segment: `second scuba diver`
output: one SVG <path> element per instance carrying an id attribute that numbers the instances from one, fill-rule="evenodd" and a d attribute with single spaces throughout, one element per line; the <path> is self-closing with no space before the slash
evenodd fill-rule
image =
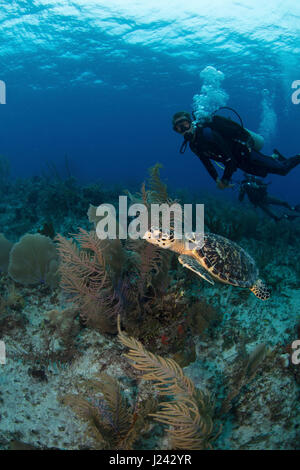
<path id="1" fill-rule="evenodd" d="M 279 199 L 269 195 L 267 189 L 268 183 L 264 183 L 261 179 L 246 174 L 244 180 L 240 183 L 239 198 L 240 203 L 244 198 L 246 194 L 248 198 L 254 207 L 258 207 L 271 217 L 273 220 L 278 221 L 282 219 L 293 220 L 298 217 L 300 217 L 299 206 L 294 207 L 289 205 L 288 203 Z M 271 205 L 275 205 L 284 207 L 290 211 L 294 212 L 294 214 L 284 213 L 283 215 L 279 216 L 275 214 L 271 211 L 269 207 Z"/>
<path id="2" fill-rule="evenodd" d="M 202 124 L 193 125 L 191 116 L 188 112 L 182 111 L 175 114 L 172 121 L 173 129 L 184 137 L 184 141 L 179 152 L 184 153 L 188 142 L 192 152 L 196 154 L 204 165 L 210 175 L 216 182 L 219 189 L 223 189 L 227 187 L 231 187 L 230 183 L 233 173 L 238 169 L 256 176 L 264 177 L 271 173 L 285 176 L 290 171 L 300 163 L 300 154 L 290 158 L 285 158 L 275 149 L 273 156 L 266 156 L 259 151 L 260 148 L 254 136 L 259 137 L 232 120 L 218 115 L 213 115 L 211 119 Z M 211 160 L 221 163 L 224 167 L 224 171 L 223 175 L 220 179 L 216 170 Z"/>

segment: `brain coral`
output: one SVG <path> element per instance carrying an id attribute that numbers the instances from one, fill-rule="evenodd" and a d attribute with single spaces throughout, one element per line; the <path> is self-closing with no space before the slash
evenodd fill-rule
<path id="1" fill-rule="evenodd" d="M 10 254 L 8 272 L 14 281 L 18 282 L 25 285 L 32 285 L 41 283 L 45 283 L 51 287 L 55 287 L 58 283 L 58 256 L 55 245 L 51 239 L 41 234 L 26 234 L 12 247 Z"/>

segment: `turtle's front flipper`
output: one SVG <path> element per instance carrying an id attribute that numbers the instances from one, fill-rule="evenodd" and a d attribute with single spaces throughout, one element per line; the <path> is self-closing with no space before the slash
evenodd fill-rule
<path id="1" fill-rule="evenodd" d="M 189 269 L 204 279 L 208 282 L 212 284 L 214 284 L 214 282 L 212 278 L 203 266 L 195 259 L 188 255 L 181 255 L 178 257 L 178 261 L 185 267 Z"/>

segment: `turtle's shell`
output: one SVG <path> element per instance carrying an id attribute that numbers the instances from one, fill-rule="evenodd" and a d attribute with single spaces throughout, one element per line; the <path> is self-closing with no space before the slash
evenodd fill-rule
<path id="1" fill-rule="evenodd" d="M 235 243 L 219 235 L 208 233 L 204 235 L 204 245 L 201 247 L 196 247 L 193 251 L 196 258 L 200 258 L 203 265 L 207 270 L 210 273 L 222 282 L 242 287 L 252 287 L 258 277 L 258 269 L 252 257 L 243 249 Z"/>

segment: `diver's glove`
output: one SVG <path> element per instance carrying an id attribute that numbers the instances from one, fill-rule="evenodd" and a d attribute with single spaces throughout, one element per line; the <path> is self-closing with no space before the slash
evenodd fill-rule
<path id="1" fill-rule="evenodd" d="M 286 161 L 286 158 L 276 149 L 273 150 L 272 158 L 277 159 L 280 161 Z"/>
<path id="2" fill-rule="evenodd" d="M 222 179 L 222 180 L 218 178 L 216 179 L 217 187 L 217 188 L 222 190 L 226 188 L 230 188 L 234 187 L 234 184 L 230 184 L 229 181 Z"/>

